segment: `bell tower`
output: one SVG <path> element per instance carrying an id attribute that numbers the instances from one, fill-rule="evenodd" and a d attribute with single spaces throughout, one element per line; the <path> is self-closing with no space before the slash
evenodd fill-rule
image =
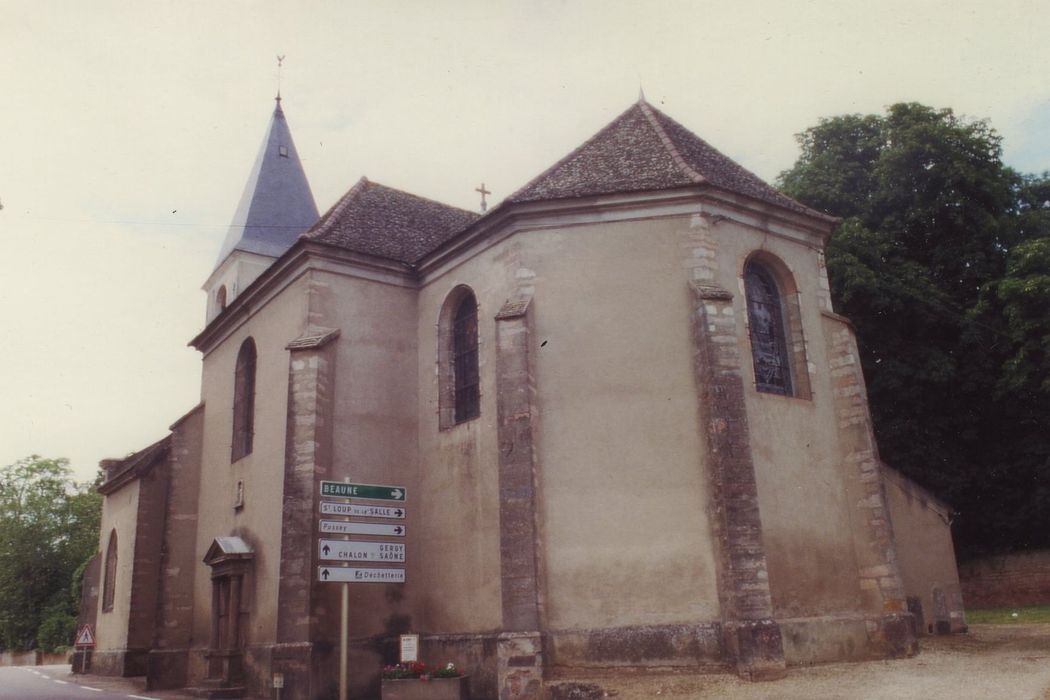
<path id="1" fill-rule="evenodd" d="M 291 136 L 278 91 L 276 104 L 268 131 L 249 177 L 221 250 L 215 268 L 203 287 L 207 294 L 207 322 L 211 321 L 275 260 L 292 246 L 299 234 L 308 229 L 318 218 L 318 211 Z"/>

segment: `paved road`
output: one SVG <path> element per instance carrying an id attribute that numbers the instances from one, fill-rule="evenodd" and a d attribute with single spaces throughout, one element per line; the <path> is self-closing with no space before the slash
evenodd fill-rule
<path id="1" fill-rule="evenodd" d="M 14 700 L 125 700 L 129 698 L 155 700 L 150 696 L 108 691 L 88 685 L 81 685 L 75 680 L 68 680 L 69 666 L 47 666 L 43 667 L 0 667 L 0 698 Z"/>

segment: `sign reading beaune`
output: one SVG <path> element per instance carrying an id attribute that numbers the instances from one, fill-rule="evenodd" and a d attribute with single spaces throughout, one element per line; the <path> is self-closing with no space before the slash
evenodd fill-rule
<path id="1" fill-rule="evenodd" d="M 324 515 L 334 515 L 352 517 L 364 517 L 394 519 L 405 519 L 405 511 L 402 507 L 369 505 L 334 501 L 320 501 L 320 513 Z"/>
<path id="2" fill-rule="evenodd" d="M 361 498 L 379 500 L 404 501 L 406 497 L 406 488 L 398 486 L 383 485 L 328 481 L 321 481 L 320 496 L 347 498 Z"/>
<path id="3" fill-rule="evenodd" d="M 318 572 L 319 580 L 323 582 L 341 582 L 348 583 L 352 582 L 369 583 L 405 583 L 405 568 L 377 568 L 337 567 L 319 567 Z"/>

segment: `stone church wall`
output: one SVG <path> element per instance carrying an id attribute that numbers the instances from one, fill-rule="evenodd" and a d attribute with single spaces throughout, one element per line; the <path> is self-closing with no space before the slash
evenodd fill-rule
<path id="1" fill-rule="evenodd" d="M 173 424 L 169 461 L 171 474 L 165 509 L 161 570 L 157 583 L 157 627 L 154 643 L 148 657 L 147 680 L 149 689 L 179 688 L 186 684 L 189 647 L 193 644 L 192 627 L 194 608 L 193 592 L 195 576 L 203 575 L 196 550 L 197 518 L 201 465 L 201 444 L 203 433 L 204 407 L 202 403 Z"/>
<path id="2" fill-rule="evenodd" d="M 285 346 L 306 327 L 307 286 L 301 277 L 259 308 L 203 358 L 202 402 L 205 406 L 197 532 L 192 563 L 194 574 L 194 600 L 204 603 L 193 607 L 193 646 L 187 667 L 191 685 L 200 683 L 207 675 L 206 653 L 210 643 L 212 586 L 209 569 L 201 560 L 216 536 L 240 536 L 256 552 L 251 573 L 246 579 L 242 599 L 242 630 L 250 689 L 262 688 L 269 679 L 267 649 L 276 639 L 279 569 L 281 559 L 283 482 L 288 391 L 289 354 Z M 248 336 L 253 338 L 257 351 L 253 452 L 231 464 L 231 451 L 235 361 L 241 344 Z M 235 505 L 239 482 L 243 483 L 243 507 Z"/>
<path id="3" fill-rule="evenodd" d="M 718 284 L 734 293 L 733 303 L 754 456 L 765 545 L 775 615 L 779 619 L 819 616 L 859 610 L 859 593 L 848 502 L 844 486 L 843 460 L 827 371 L 812 371 L 828 367 L 820 313 L 818 256 L 815 248 L 738 225 L 726 223 L 717 226 L 719 246 Z M 754 391 L 755 379 L 748 334 L 746 301 L 742 283 L 745 262 L 758 251 L 773 265 L 782 266 L 785 296 L 796 292 L 802 327 L 788 330 L 800 336 L 805 346 L 805 365 L 797 357 L 793 368 L 795 397 Z"/>
<path id="4" fill-rule="evenodd" d="M 465 635 L 492 632 L 501 626 L 500 539 L 496 387 L 494 382 L 496 362 L 496 314 L 515 291 L 516 245 L 506 240 L 466 260 L 457 260 L 447 272 L 430 278 L 419 291 L 418 321 L 419 439 L 420 452 L 419 503 L 425 526 L 418 542 L 420 567 L 427 572 L 419 603 L 421 631 L 438 635 Z M 448 340 L 447 330 L 440 327 L 447 300 L 463 284 L 474 293 L 478 307 L 480 394 L 480 417 L 442 429 L 440 411 L 439 343 Z M 468 637 L 461 639 L 465 650 L 476 646 Z M 452 640 L 446 639 L 440 645 L 451 653 Z"/>
<path id="5" fill-rule="evenodd" d="M 950 527 L 951 511 L 916 484 L 891 468 L 882 466 L 890 514 L 897 534 L 896 543 L 902 579 L 919 634 L 959 632 L 966 629 L 962 595 Z"/>
<path id="6" fill-rule="evenodd" d="M 546 621 L 563 664 L 618 663 L 605 652 L 589 659 L 574 639 L 583 634 L 592 639 L 603 630 L 717 621 L 719 614 L 704 468 L 692 366 L 690 311 L 686 274 L 679 265 L 679 231 L 689 223 L 685 216 L 558 228 L 522 233 L 525 265 L 535 271 L 535 351 L 542 504 L 540 519 L 544 540 L 547 594 Z M 651 643 L 642 655 L 661 655 Z M 610 638 L 602 646 L 613 650 L 619 644 Z"/>
<path id="7" fill-rule="evenodd" d="M 349 626 L 352 643 L 351 666 L 356 669 L 352 682 L 362 694 L 372 691 L 370 673 L 385 663 L 396 663 L 395 635 L 418 630 L 421 616 L 417 593 L 429 589 L 422 575 L 419 539 L 427 527 L 421 514 L 429 495 L 418 484 L 416 431 L 417 411 L 416 292 L 396 279 L 380 281 L 316 271 L 309 276 L 311 326 L 338 329 L 340 336 L 331 342 L 334 364 L 331 395 L 333 430 L 331 467 L 326 479 L 406 486 L 405 518 L 406 584 L 349 584 L 350 608 Z M 316 587 L 314 607 L 319 616 L 314 641 L 338 649 L 341 584 L 321 584 Z M 332 654 L 330 675 L 337 678 L 337 654 Z"/>
<path id="8" fill-rule="evenodd" d="M 101 570 L 100 585 L 104 587 L 106 572 L 105 560 L 111 532 L 117 531 L 117 575 L 115 581 L 113 607 L 109 610 L 103 609 L 103 595 L 99 594 L 96 636 L 98 643 L 93 655 L 92 666 L 96 673 L 122 675 L 124 651 L 128 648 L 128 634 L 133 576 L 139 493 L 140 481 L 133 480 L 114 493 L 104 497 L 100 533 Z"/>

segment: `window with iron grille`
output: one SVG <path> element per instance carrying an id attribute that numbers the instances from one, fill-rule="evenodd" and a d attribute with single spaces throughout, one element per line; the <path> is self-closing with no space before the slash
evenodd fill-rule
<path id="1" fill-rule="evenodd" d="M 760 264 L 751 261 L 745 266 L 744 277 L 752 355 L 757 389 L 765 392 L 792 396 L 792 384 L 782 298 L 774 278 L 770 272 Z"/>
<path id="2" fill-rule="evenodd" d="M 474 295 L 468 293 L 459 303 L 454 312 L 452 334 L 452 368 L 454 392 L 454 419 L 457 424 L 476 417 L 480 414 L 479 370 L 478 351 L 478 324 L 477 307 Z"/>
<path id="3" fill-rule="evenodd" d="M 106 553 L 102 603 L 102 609 L 104 613 L 112 610 L 114 605 L 116 576 L 117 568 L 117 534 L 115 528 L 111 533 L 107 547 Z"/>
<path id="4" fill-rule="evenodd" d="M 256 352 L 254 341 L 249 337 L 242 344 L 237 357 L 235 372 L 233 412 L 233 427 L 231 461 L 236 461 L 252 452 L 254 428 L 254 411 Z"/>

